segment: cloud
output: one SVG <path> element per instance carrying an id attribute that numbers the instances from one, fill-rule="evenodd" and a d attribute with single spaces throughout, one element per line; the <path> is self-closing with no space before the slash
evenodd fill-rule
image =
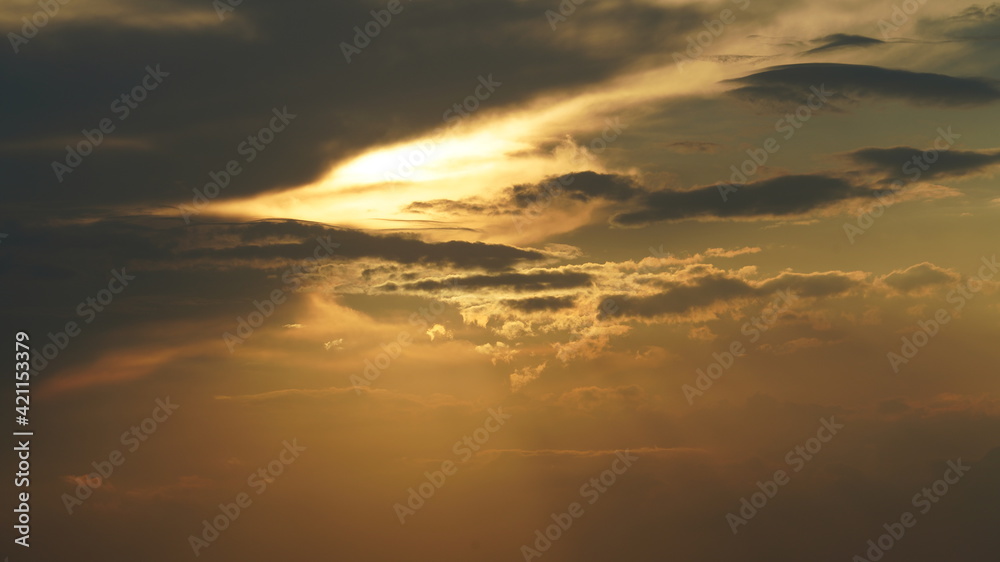
<path id="1" fill-rule="evenodd" d="M 1000 36 L 1000 4 L 994 3 L 981 6 L 977 4 L 965 7 L 962 11 L 954 15 L 943 17 L 921 19 L 918 23 L 917 28 L 921 34 L 932 36 L 948 38 L 954 40 L 981 43 L 986 47 Z"/>
<path id="2" fill-rule="evenodd" d="M 103 145 L 63 182 L 78 189 L 48 190 L 54 181 L 51 162 L 66 157 L 65 143 L 44 148 L 0 152 L 9 187 L 4 196 L 19 204 L 46 201 L 82 207 L 190 203 L 193 188 L 203 186 L 233 158 L 246 166 L 228 189 L 244 196 L 313 183 L 335 163 L 374 146 L 409 139 L 442 126 L 443 112 L 475 91 L 478 74 L 491 73 L 502 85 L 489 100 L 490 110 L 509 108 L 555 90 L 587 87 L 615 77 L 629 64 L 683 47 L 684 37 L 713 12 L 708 7 L 641 3 L 611 4 L 600 10 L 581 9 L 555 34 L 546 23 L 544 13 L 552 7 L 547 0 L 439 1 L 411 10 L 409 3 L 391 21 L 407 21 L 371 41 L 378 45 L 345 61 L 340 43 L 352 43 L 356 27 L 371 21 L 371 2 L 351 1 L 318 4 L 297 0 L 276 4 L 242 2 L 220 22 L 210 2 L 166 1 L 143 4 L 106 0 L 64 5 L 42 39 L 30 41 L 16 65 L 9 51 L 4 58 L 6 76 L 20 87 L 10 93 L 0 115 L 5 125 L 0 144 L 66 138 L 82 141 L 81 128 L 94 129 L 102 117 L 119 118 L 105 109 L 120 95 L 135 86 L 145 64 L 158 63 L 171 75 L 126 120 L 129 135 L 157 150 L 117 151 Z M 298 117 L 250 163 L 243 160 L 236 147 L 267 124 L 273 107 L 285 107 Z M 12 30 L 38 9 L 35 1 L 0 9 L 0 18 Z M 609 17 L 630 31 L 608 35 Z M 74 90 L 72 98 L 56 100 L 44 92 Z M 383 69 L 359 79 L 358 66 Z M 421 83 L 419 92 L 398 85 Z M 126 133 L 124 123 L 109 138 Z M 221 66 L 227 69 L 227 79 L 218 79 Z"/>
<path id="3" fill-rule="evenodd" d="M 902 294 L 917 293 L 938 286 L 958 283 L 959 275 L 951 270 L 939 267 L 929 262 L 923 262 L 902 270 L 898 270 L 878 279 L 887 286 Z"/>
<path id="4" fill-rule="evenodd" d="M 1000 99 L 1000 91 L 994 81 L 984 78 L 964 78 L 932 73 L 924 73 L 870 66 L 834 63 L 806 63 L 772 67 L 760 72 L 728 81 L 742 85 L 729 93 L 745 100 L 782 106 L 805 103 L 812 93 L 810 89 L 823 87 L 832 92 L 832 100 L 854 102 L 866 99 L 896 99 L 919 105 L 954 107 L 983 105 Z"/>
<path id="5" fill-rule="evenodd" d="M 183 2 L 163 1 L 144 5 L 118 0 L 92 0 L 83 5 L 72 2 L 60 3 L 53 15 L 58 14 L 59 22 L 71 22 L 77 26 L 82 27 L 127 29 L 134 28 L 149 33 L 163 33 L 179 30 L 196 30 L 203 33 L 225 33 L 231 30 L 233 26 L 220 26 L 220 21 L 213 10 L 205 10 L 198 6 Z M 21 18 L 31 13 L 32 8 L 37 10 L 38 3 L 20 2 L 15 0 L 5 4 L 0 10 L 0 21 L 6 27 L 16 28 L 23 24 Z M 233 16 L 230 23 L 240 18 Z"/>
<path id="6" fill-rule="evenodd" d="M 543 297 L 533 297 L 525 299 L 515 300 L 506 300 L 502 303 L 511 308 L 524 312 L 538 312 L 558 310 L 566 308 L 572 308 L 575 304 L 575 298 L 571 296 L 555 297 L 557 296 L 545 296 Z"/>
<path id="7" fill-rule="evenodd" d="M 440 324 L 435 324 L 425 332 L 432 341 L 439 337 L 439 338 L 444 339 L 451 339 L 454 335 L 444 326 Z"/>
<path id="8" fill-rule="evenodd" d="M 745 247 L 734 249 L 714 248 L 710 248 L 705 251 L 705 255 L 709 257 L 715 257 L 730 258 L 742 255 L 755 254 L 761 252 L 761 248 L 757 247 Z"/>
<path id="9" fill-rule="evenodd" d="M 478 197 L 458 201 L 445 199 L 415 202 L 408 205 L 405 210 L 415 212 L 433 212 L 455 215 L 481 214 L 490 215 L 521 215 L 535 212 L 563 202 L 589 202 L 595 200 L 614 202 L 627 201 L 645 192 L 632 177 L 585 171 L 546 178 L 540 182 L 515 185 L 507 188 L 496 196 L 488 200 Z"/>
<path id="10" fill-rule="evenodd" d="M 664 289 L 656 293 L 644 295 L 617 294 L 607 296 L 599 310 L 599 317 L 604 318 L 632 317 L 641 319 L 690 318 L 697 312 L 712 312 L 750 299 L 755 300 L 790 293 L 796 297 L 818 298 L 841 295 L 862 284 L 866 276 L 862 273 L 831 272 L 803 274 L 785 272 L 776 277 L 755 283 L 717 270 L 682 281 L 662 282 Z"/>
<path id="11" fill-rule="evenodd" d="M 760 350 L 780 355 L 788 355 L 802 350 L 811 349 L 835 345 L 843 342 L 839 341 L 830 341 L 824 340 L 814 337 L 803 337 L 776 344 L 765 343 L 760 345 Z"/>
<path id="12" fill-rule="evenodd" d="M 581 202 L 586 202 L 596 199 L 608 201 L 624 201 L 634 197 L 642 192 L 641 187 L 636 184 L 635 180 L 626 176 L 585 171 L 547 178 L 539 183 L 516 185 L 504 191 L 500 198 L 500 203 L 519 209 L 526 209 L 543 205 L 547 206 L 554 200 L 562 197 Z"/>
<path id="13" fill-rule="evenodd" d="M 240 267 L 280 267 L 312 256 L 321 245 L 331 261 L 339 261 L 372 258 L 408 265 L 428 264 L 466 269 L 504 270 L 517 264 L 544 260 L 550 257 L 541 251 L 500 244 L 461 241 L 429 242 L 408 236 L 376 234 L 310 222 L 280 219 L 245 222 L 228 222 L 185 225 L 174 218 L 140 217 L 42 225 L 14 222 L 4 225 L 8 232 L 16 232 L 22 242 L 9 247 L 26 266 L 34 264 L 49 264 L 57 267 L 75 263 L 88 263 L 97 255 L 105 256 L 120 264 L 142 260 L 147 266 L 160 269 L 198 266 L 223 268 Z M 49 252 L 34 251 L 49 244 L 54 240 L 60 240 Z"/>
<path id="14" fill-rule="evenodd" d="M 334 340 L 328 341 L 323 344 L 324 349 L 328 351 L 331 349 L 338 350 L 338 351 L 343 349 L 344 338 L 339 338 Z"/>
<path id="15" fill-rule="evenodd" d="M 884 41 L 864 36 L 838 33 L 833 34 L 813 40 L 813 43 L 820 43 L 820 45 L 807 51 L 806 54 L 811 54 L 846 47 L 856 46 L 859 47 L 867 47 L 884 44 Z"/>
<path id="16" fill-rule="evenodd" d="M 534 367 L 524 367 L 517 370 L 509 376 L 511 391 L 516 392 L 524 388 L 529 383 L 537 379 L 548 363 L 544 362 Z"/>
<path id="17" fill-rule="evenodd" d="M 843 201 L 865 197 L 871 197 L 883 191 L 857 187 L 843 178 L 814 174 L 783 176 L 759 181 L 736 187 L 736 191 L 732 191 L 733 186 L 710 185 L 684 191 L 667 189 L 649 193 L 638 202 L 639 209 L 623 212 L 613 217 L 612 222 L 620 226 L 642 226 L 653 222 L 707 217 L 726 218 L 735 217 L 760 218 L 799 215 Z M 728 190 L 723 200 L 722 189 Z"/>
<path id="18" fill-rule="evenodd" d="M 566 363 L 577 358 L 588 359 L 594 359 L 601 355 L 610 343 L 611 337 L 624 335 L 630 331 L 630 327 L 622 325 L 613 325 L 590 325 L 566 342 L 559 342 L 552 345 L 556 356 L 561 362 Z"/>
<path id="19" fill-rule="evenodd" d="M 477 346 L 474 348 L 476 352 L 489 356 L 494 366 L 500 361 L 506 363 L 510 363 L 516 356 L 519 352 L 503 342 L 499 341 L 494 344 L 489 343 Z"/>
<path id="20" fill-rule="evenodd" d="M 442 279 L 428 279 L 400 285 L 403 289 L 426 291 L 437 291 L 448 288 L 467 290 L 472 290 L 494 288 L 509 288 L 515 291 L 539 291 L 578 288 L 588 286 L 592 280 L 590 275 L 582 272 L 570 271 L 535 271 L 526 273 L 501 273 L 490 275 L 455 276 Z"/>
<path id="21" fill-rule="evenodd" d="M 504 322 L 500 328 L 494 330 L 497 334 L 510 340 L 514 340 L 534 334 L 531 325 L 532 324 L 519 320 L 510 320 Z"/>
<path id="22" fill-rule="evenodd" d="M 941 177 L 961 177 L 985 172 L 1000 163 L 1000 150 L 982 151 L 960 150 L 936 150 L 932 148 L 925 150 L 904 146 L 885 148 L 862 148 L 846 153 L 846 156 L 855 162 L 890 178 L 903 179 L 910 177 L 932 178 Z"/>
<path id="23" fill-rule="evenodd" d="M 710 342 L 715 340 L 718 336 L 711 331 L 711 329 L 706 326 L 696 326 L 691 328 L 688 334 L 689 338 L 694 340 Z"/>
<path id="24" fill-rule="evenodd" d="M 670 151 L 682 154 L 712 154 L 717 152 L 723 147 L 720 144 L 711 142 L 693 141 L 679 141 L 668 144 L 665 148 Z"/>
<path id="25" fill-rule="evenodd" d="M 800 297 L 826 297 L 840 295 L 862 284 L 867 274 L 856 272 L 849 273 L 836 271 L 838 272 L 812 273 L 805 274 L 797 273 L 783 273 L 776 277 L 760 284 L 758 288 L 763 294 L 770 294 L 782 291 L 789 291 Z"/>
<path id="26" fill-rule="evenodd" d="M 714 274 L 699 278 L 684 284 L 676 284 L 657 294 L 642 296 L 617 295 L 609 297 L 618 306 L 610 311 L 609 316 L 619 316 L 623 315 L 643 317 L 650 317 L 666 315 L 681 315 L 693 310 L 705 308 L 717 302 L 730 301 L 739 298 L 751 297 L 757 294 L 755 288 L 744 280 Z"/>

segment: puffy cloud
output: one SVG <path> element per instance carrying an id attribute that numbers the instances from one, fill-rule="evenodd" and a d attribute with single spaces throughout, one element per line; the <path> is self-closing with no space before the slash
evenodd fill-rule
<path id="1" fill-rule="evenodd" d="M 951 270 L 939 267 L 929 262 L 925 262 L 900 270 L 894 271 L 887 275 L 879 278 L 882 283 L 900 293 L 904 294 L 925 292 L 929 289 L 944 285 L 949 285 L 957 283 L 959 279 L 959 275 Z"/>
<path id="2" fill-rule="evenodd" d="M 451 339 L 453 336 L 452 332 L 450 331 L 444 326 L 440 324 L 435 324 L 426 331 L 426 335 L 433 341 L 437 338 L 443 338 Z"/>
<path id="3" fill-rule="evenodd" d="M 689 331 L 688 336 L 690 339 L 702 341 L 714 341 L 718 336 L 712 332 L 710 328 L 706 326 L 695 326 Z"/>
<path id="4" fill-rule="evenodd" d="M 516 392 L 522 389 L 531 382 L 537 379 L 548 363 L 544 362 L 534 367 L 525 367 L 516 370 L 509 376 L 511 392 Z"/>
<path id="5" fill-rule="evenodd" d="M 494 344 L 488 343 L 474 347 L 476 352 L 489 356 L 495 366 L 498 362 L 509 363 L 517 356 L 518 350 L 512 348 L 505 343 L 499 341 Z"/>
<path id="6" fill-rule="evenodd" d="M 718 271 L 700 271 L 694 268 L 689 279 L 661 282 L 662 290 L 649 294 L 638 295 L 622 294 L 609 295 L 599 308 L 599 316 L 606 318 L 630 317 L 643 319 L 686 318 L 691 319 L 695 313 L 708 313 L 708 317 L 714 317 L 716 311 L 738 306 L 741 302 L 791 294 L 795 297 L 824 297 L 840 295 L 863 285 L 867 274 L 859 272 L 831 272 L 803 274 L 787 272 L 770 279 L 754 282 Z"/>

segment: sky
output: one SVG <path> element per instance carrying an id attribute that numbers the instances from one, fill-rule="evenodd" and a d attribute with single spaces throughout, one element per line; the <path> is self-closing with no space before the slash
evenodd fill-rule
<path id="1" fill-rule="evenodd" d="M 997 251 L 1000 155 L 1000 5 L 960 1 L 412 0 L 312 2 L 246 0 L 9 0 L 0 9 L 6 45 L 0 47 L 0 272 L 3 334 L 14 348 L 14 377 L 2 389 L 13 418 L 6 456 L 7 559 L 148 561 L 383 560 L 601 562 L 612 560 L 885 562 L 995 559 L 1000 485 L 1000 390 L 996 376 L 1000 275 Z"/>

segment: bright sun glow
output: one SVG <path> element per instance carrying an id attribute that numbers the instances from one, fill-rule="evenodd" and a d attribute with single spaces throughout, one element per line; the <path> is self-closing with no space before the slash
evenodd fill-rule
<path id="1" fill-rule="evenodd" d="M 333 170 L 321 184 L 335 189 L 391 182 L 423 182 L 464 175 L 471 175 L 488 170 L 502 157 L 530 148 L 525 142 L 502 138 L 488 130 L 456 138 L 434 136 L 374 150 L 351 160 Z"/>
<path id="2" fill-rule="evenodd" d="M 602 89 L 574 97 L 547 95 L 501 116 L 486 109 L 449 127 L 445 126 L 422 137 L 373 149 L 334 166 L 328 174 L 312 184 L 281 193 L 260 195 L 241 200 L 222 200 L 211 203 L 211 213 L 244 217 L 276 216 L 341 224 L 352 227 L 376 229 L 416 227 L 436 217 L 406 209 L 410 202 L 444 199 L 459 200 L 476 197 L 486 200 L 513 185 L 538 182 L 546 177 L 583 170 L 607 172 L 602 159 L 586 152 L 587 139 L 606 126 L 606 121 L 641 103 L 715 87 L 721 76 L 719 67 L 708 65 L 686 69 L 683 81 L 678 79 L 678 69 L 672 64 L 617 79 Z M 481 216 L 466 220 L 453 218 L 450 226 L 468 231 L 457 235 L 487 240 L 497 230 L 494 218 Z M 525 241 L 520 237 L 536 234 L 520 233 L 513 240 Z"/>

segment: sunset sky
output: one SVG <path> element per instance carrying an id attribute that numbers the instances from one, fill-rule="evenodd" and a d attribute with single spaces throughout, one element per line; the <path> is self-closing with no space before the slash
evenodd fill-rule
<path id="1" fill-rule="evenodd" d="M 31 431 L 30 549 L 6 540 L 9 561 L 483 561 L 887 562 L 992 561 L 1000 549 L 1000 382 L 998 378 L 1000 186 L 1000 4 L 923 1 L 459 0 L 291 1 L 233 0 L 12 0 L 3 3 L 0 253 L 4 337 L 31 336 L 30 423 L 10 431 Z M 11 436 L 6 458 L 8 530 L 16 525 L 18 442 Z M 14 405 L 14 377 L 3 394 Z"/>

